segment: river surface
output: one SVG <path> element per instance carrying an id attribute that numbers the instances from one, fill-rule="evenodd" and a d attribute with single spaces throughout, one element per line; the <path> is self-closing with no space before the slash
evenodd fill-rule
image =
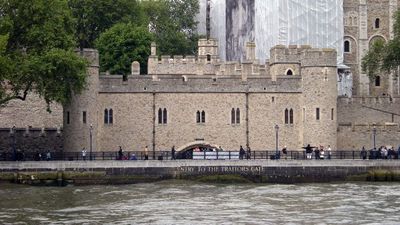
<path id="1" fill-rule="evenodd" d="M 343 183 L 321 184 L 270 185 L 258 184 L 210 184 L 174 181 L 156 183 L 110 186 L 33 187 L 20 185 L 0 184 L 0 224 L 177 224 L 400 224 L 400 183 Z"/>

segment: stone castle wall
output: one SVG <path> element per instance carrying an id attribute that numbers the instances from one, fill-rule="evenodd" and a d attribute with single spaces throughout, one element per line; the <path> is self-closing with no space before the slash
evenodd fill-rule
<path id="1" fill-rule="evenodd" d="M 373 139 L 374 137 L 373 130 L 374 126 L 376 128 L 375 143 L 376 147 L 385 146 L 394 146 L 396 150 L 400 144 L 400 128 L 398 122 L 393 124 L 345 124 L 339 125 L 337 134 L 338 150 L 347 149 L 361 149 L 364 145 L 366 149 L 372 149 L 374 146 Z"/>
<path id="2" fill-rule="evenodd" d="M 43 153 L 49 150 L 53 152 L 56 151 L 63 151 L 63 138 L 62 131 L 58 129 L 48 128 L 43 129 L 37 128 L 22 128 L 16 127 L 14 132 L 13 130 L 8 128 L 0 128 L 0 153 L 13 153 L 13 147 L 15 140 L 15 150 L 22 150 L 26 153 L 32 153 L 39 152 Z"/>
<path id="3" fill-rule="evenodd" d="M 37 94 L 28 94 L 26 101 L 17 100 L 13 100 L 8 103 L 6 107 L 0 107 L 0 128 L 12 128 L 13 126 L 18 127 L 47 128 L 58 128 L 62 127 L 62 106 L 56 103 L 51 105 L 51 113 L 46 111 L 46 104 L 44 100 L 40 98 Z"/>
<path id="4" fill-rule="evenodd" d="M 338 121 L 339 125 L 342 124 L 354 123 L 357 124 L 370 124 L 375 123 L 379 124 L 388 123 L 400 123 L 400 97 L 355 97 L 351 98 L 341 97 L 338 100 Z"/>

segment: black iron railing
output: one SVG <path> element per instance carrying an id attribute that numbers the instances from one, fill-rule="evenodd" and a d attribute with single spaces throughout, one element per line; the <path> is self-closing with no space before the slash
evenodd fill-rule
<path id="1" fill-rule="evenodd" d="M 156 151 L 155 157 L 153 157 L 153 153 L 147 153 L 148 157 L 148 160 L 172 160 L 174 157 L 176 160 L 185 159 L 191 159 L 202 160 L 206 159 L 211 160 L 237 160 L 235 159 L 244 160 L 309 160 L 305 151 L 287 151 L 287 155 L 279 151 L 277 155 L 275 150 L 257 150 L 255 151 L 247 152 L 240 154 L 239 151 L 209 151 L 193 154 L 193 151 L 177 152 L 173 158 L 171 152 L 172 151 Z M 82 154 L 82 152 L 20 152 L 6 152 L 0 153 L 0 161 L 35 161 L 58 160 L 67 160 L 71 161 L 80 160 L 135 160 L 146 160 L 146 153 L 143 151 L 125 151 L 122 155 L 116 151 L 107 151 L 97 152 Z M 323 154 L 315 152 L 311 153 L 311 160 L 354 160 L 363 159 L 367 160 L 382 159 L 399 159 L 399 151 L 389 151 L 386 153 L 379 151 L 374 151 L 370 150 L 365 152 L 350 150 L 335 150 L 330 153 L 325 150 Z"/>

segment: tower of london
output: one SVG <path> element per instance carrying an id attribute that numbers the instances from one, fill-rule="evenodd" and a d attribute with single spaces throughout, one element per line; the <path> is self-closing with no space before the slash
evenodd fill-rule
<path id="1" fill-rule="evenodd" d="M 37 134 L 30 131 L 37 128 L 39 139 L 47 132 L 57 131 L 63 144 L 59 148 L 64 151 L 77 151 L 92 144 L 94 151 L 115 151 L 119 145 L 129 151 L 139 151 L 148 146 L 149 150 L 159 151 L 170 149 L 173 145 L 180 149 L 204 143 L 232 150 L 248 145 L 254 150 L 275 149 L 275 125 L 279 126 L 279 145 L 296 150 L 307 144 L 329 146 L 333 149 L 347 150 L 358 149 L 365 145 L 371 147 L 372 131 L 376 129 L 377 145 L 398 145 L 400 140 L 400 87 L 399 76 L 395 73 L 381 73 L 372 80 L 361 70 L 361 60 L 375 40 L 387 41 L 393 38 L 393 16 L 400 5 L 400 0 L 343 0 L 340 10 L 342 22 L 339 28 L 343 30 L 338 46 L 315 46 L 303 43 L 284 45 L 278 44 L 269 49 L 260 49 L 257 44 L 259 36 L 243 41 L 239 54 L 227 55 L 230 37 L 224 36 L 226 43 L 221 45 L 221 36 L 206 38 L 198 40 L 198 54 L 194 56 L 158 56 L 156 47 L 163 43 L 153 43 L 148 61 L 148 74 L 141 76 L 139 62 L 132 62 L 131 74 L 122 76 L 100 73 L 98 52 L 93 49 L 84 49 L 80 53 L 89 60 L 87 89 L 79 95 L 74 96 L 70 104 L 63 107 L 55 106 L 51 115 L 45 112 L 45 105 L 33 95 L 27 103 L 11 102 L 6 108 L 0 108 L 1 148 L 7 151 L 10 128 L 16 126 L 28 139 Z M 258 55 L 268 50 L 268 59 L 260 59 Z"/>

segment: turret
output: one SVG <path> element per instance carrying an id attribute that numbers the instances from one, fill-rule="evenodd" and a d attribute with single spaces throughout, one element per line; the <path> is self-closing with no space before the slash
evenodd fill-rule
<path id="1" fill-rule="evenodd" d="M 63 107 L 63 119 L 64 141 L 64 151 L 69 152 L 74 151 L 78 151 L 85 147 L 89 152 L 91 147 L 94 152 L 97 146 L 97 130 L 98 125 L 97 108 L 98 91 L 99 81 L 99 59 L 97 50 L 91 49 L 84 49 L 77 53 L 86 58 L 89 62 L 87 70 L 87 87 L 79 94 L 73 95 L 71 102 Z"/>
<path id="2" fill-rule="evenodd" d="M 302 104 L 303 140 L 304 145 L 309 144 L 316 146 L 322 145 L 326 147 L 329 145 L 334 149 L 336 148 L 337 134 L 337 78 L 337 68 L 336 61 L 337 55 L 335 50 L 331 49 L 307 49 L 302 52 L 301 59 L 302 93 Z"/>

